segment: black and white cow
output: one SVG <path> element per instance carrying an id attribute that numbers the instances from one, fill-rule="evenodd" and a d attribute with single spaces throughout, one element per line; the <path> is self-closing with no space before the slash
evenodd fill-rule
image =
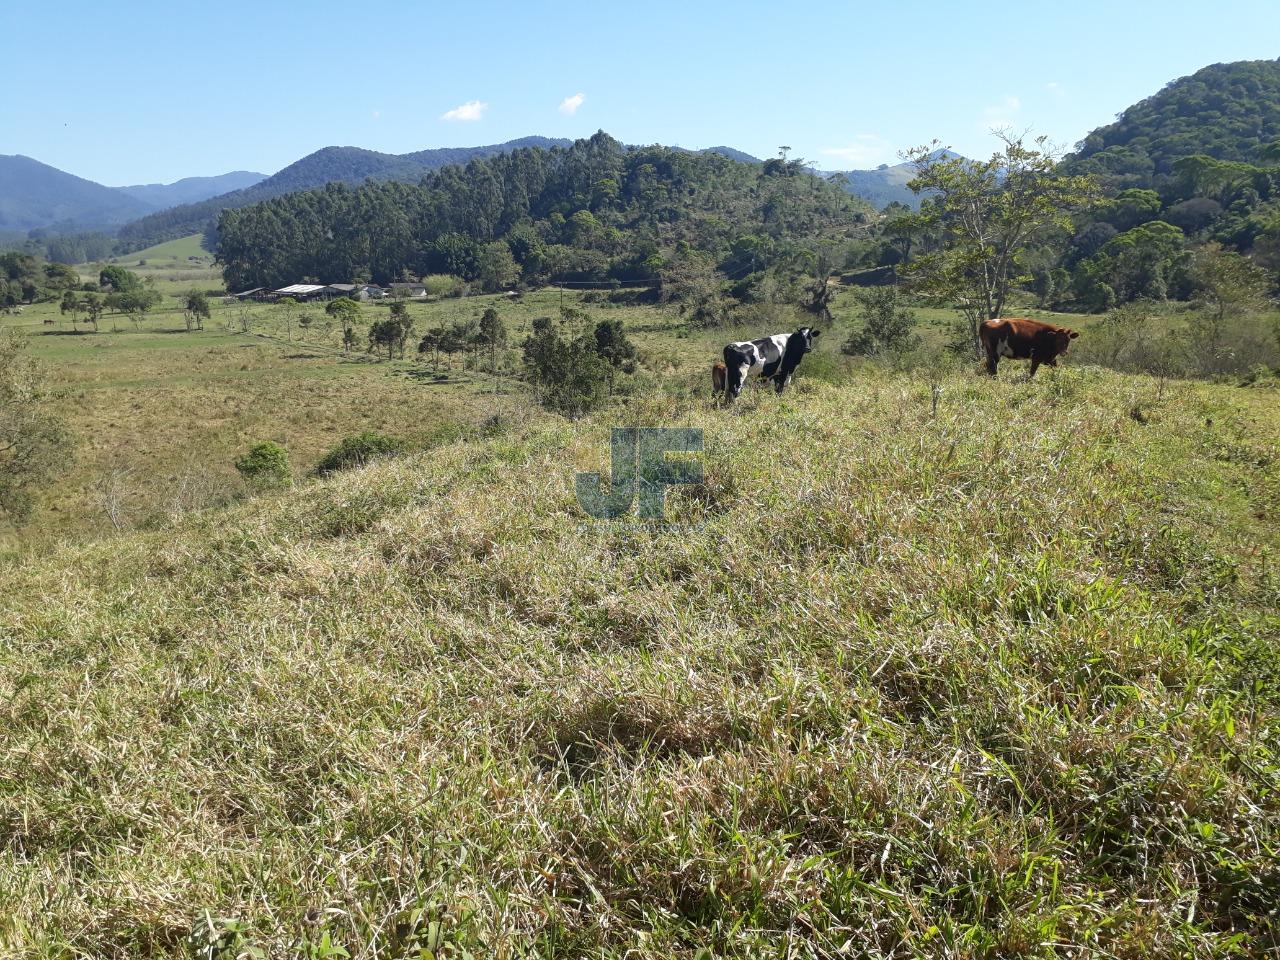
<path id="1" fill-rule="evenodd" d="M 821 331 L 803 326 L 793 333 L 774 335 L 750 341 L 735 342 L 726 346 L 723 353 L 726 377 L 725 392 L 728 400 L 737 399 L 749 375 L 758 374 L 762 380 L 772 380 L 776 385 L 777 392 L 781 393 L 790 382 L 805 353 L 810 351 Z"/>

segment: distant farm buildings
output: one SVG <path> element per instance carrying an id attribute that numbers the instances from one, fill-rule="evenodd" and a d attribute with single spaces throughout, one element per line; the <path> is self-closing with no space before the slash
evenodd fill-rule
<path id="1" fill-rule="evenodd" d="M 277 289 L 261 287 L 231 294 L 230 299 L 245 301 L 273 302 L 287 297 L 300 302 L 327 300 L 345 297 L 361 301 L 386 298 L 393 293 L 386 288 L 372 284 L 320 284 L 296 283 Z M 418 287 L 423 289 L 421 296 L 425 296 L 425 288 L 420 284 L 394 284 L 393 287 Z M 398 296 L 419 296 L 412 293 L 399 293 Z"/>
<path id="2" fill-rule="evenodd" d="M 425 285 L 421 283 L 403 282 L 393 283 L 389 285 L 389 295 L 398 298 L 420 299 L 427 297 L 427 290 Z"/>

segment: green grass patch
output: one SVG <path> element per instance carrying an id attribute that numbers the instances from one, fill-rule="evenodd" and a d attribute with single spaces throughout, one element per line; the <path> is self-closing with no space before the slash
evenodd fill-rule
<path id="1" fill-rule="evenodd" d="M 794 956 L 1262 956 L 1276 949 L 1280 877 L 1277 444 L 1276 394 L 1064 368 L 1034 379 L 946 376 L 935 416 L 928 382 L 861 364 L 850 383 L 799 377 L 792 393 L 750 392 L 730 411 L 674 388 L 574 425 L 540 418 L 511 424 L 500 437 L 447 443 L 152 532 L 76 547 L 9 571 L 0 588 L 0 904 L 0 943 L 11 956 L 315 956 L 323 943 L 363 956 L 772 957 L 786 944 Z M 573 500 L 574 473 L 607 470 L 609 428 L 621 422 L 703 429 L 705 482 L 670 494 L 665 527 L 589 522 Z"/>

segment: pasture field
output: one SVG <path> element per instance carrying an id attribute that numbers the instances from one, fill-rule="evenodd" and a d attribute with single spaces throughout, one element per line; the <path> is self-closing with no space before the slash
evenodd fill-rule
<path id="1" fill-rule="evenodd" d="M 177 298 L 187 288 L 218 288 L 222 280 L 211 264 L 187 268 L 187 256 L 208 256 L 191 236 L 119 258 L 122 265 L 156 279 L 165 301 L 136 326 L 124 315 L 103 316 L 99 332 L 61 315 L 53 302 L 24 308 L 22 316 L 0 318 L 0 330 L 16 328 L 30 335 L 30 353 L 46 364 L 56 405 L 78 441 L 73 464 L 45 490 L 38 514 L 23 531 L 0 529 L 0 551 L 41 550 L 60 538 L 94 536 L 113 529 L 102 501 L 107 494 L 125 505 L 120 517 L 128 526 L 165 524 L 175 512 L 225 502 L 242 494 L 243 486 L 231 463 L 255 441 L 271 438 L 289 449 L 297 473 L 303 473 L 344 436 L 367 430 L 398 434 L 423 444 L 452 430 L 473 428 L 493 416 L 531 418 L 523 386 L 511 375 L 534 317 L 556 315 L 561 304 L 585 308 L 594 318 L 620 318 L 645 354 L 646 389 L 706 395 L 708 367 L 724 342 L 811 322 L 785 309 L 766 323 L 705 332 L 685 330 L 675 312 L 650 306 L 619 306 L 557 289 L 534 292 L 516 302 L 494 295 L 409 303 L 416 330 L 405 360 L 341 350 L 341 331 L 316 304 L 293 309 L 212 300 L 213 317 L 202 330 L 188 331 Z M 484 359 L 419 360 L 413 350 L 422 332 L 481 314 L 490 304 L 498 308 L 508 328 L 510 347 L 503 353 L 498 396 Z M 837 349 L 852 327 L 855 305 L 847 293 L 835 301 L 836 325 L 805 365 L 810 375 L 836 377 L 853 366 Z M 925 335 L 950 318 L 949 311 L 920 309 Z M 364 305 L 366 322 L 387 312 L 384 303 Z M 306 331 L 295 320 L 300 312 L 314 321 Z M 81 273 L 96 276 L 96 268 L 85 265 Z"/>
<path id="2" fill-rule="evenodd" d="M 359 348 L 347 355 L 342 349 L 340 329 L 317 303 L 294 308 L 211 299 L 213 315 L 202 330 L 187 331 L 178 298 L 184 290 L 221 284 L 212 266 L 200 268 L 213 277 L 204 284 L 163 280 L 197 246 L 193 237 L 141 251 L 126 265 L 155 279 L 165 294 L 162 304 L 136 325 L 123 315 L 103 316 L 99 331 L 60 315 L 54 302 L 25 307 L 21 316 L 0 317 L 0 331 L 17 328 L 30 336 L 30 353 L 45 363 L 55 404 L 78 440 L 73 463 L 45 489 L 38 515 L 21 531 L 0 527 L 0 555 L 43 549 L 60 539 L 95 536 L 113 529 L 103 496 L 123 504 L 115 520 L 131 526 L 167 524 L 175 513 L 229 502 L 246 492 L 232 462 L 257 440 L 272 439 L 289 449 L 297 473 L 305 473 L 341 438 L 367 429 L 396 434 L 422 445 L 478 426 L 493 417 L 523 420 L 537 417 L 518 378 L 519 346 L 537 316 L 556 316 L 561 305 L 584 308 L 593 318 L 619 318 L 643 352 L 645 372 L 637 389 L 706 397 L 709 369 L 724 343 L 813 322 L 792 309 L 777 308 L 771 316 L 735 327 L 705 331 L 686 329 L 676 311 L 645 305 L 621 305 L 581 292 L 545 288 L 513 301 L 501 295 L 407 302 L 416 327 L 405 359 L 390 360 Z M 500 355 L 497 396 L 486 357 L 418 358 L 414 349 L 421 333 L 480 315 L 489 306 L 497 307 L 508 328 L 509 347 Z M 839 353 L 840 344 L 857 325 L 858 305 L 847 291 L 832 306 L 836 322 L 806 361 L 801 375 L 834 381 L 848 376 L 861 365 Z M 950 310 L 916 307 L 922 338 L 937 344 L 955 315 Z M 1019 308 L 1017 312 L 1086 330 L 1097 318 Z M 360 342 L 369 321 L 386 315 L 388 303 L 365 303 Z M 312 320 L 308 329 L 297 323 L 300 313 Z M 1182 322 L 1171 314 L 1158 324 Z M 1006 371 L 1020 376 L 1025 364 Z"/>
<path id="3" fill-rule="evenodd" d="M 964 371 L 942 378 L 936 415 L 928 383 L 869 364 L 841 383 L 803 376 L 786 396 L 754 391 L 727 412 L 688 392 L 655 390 L 575 425 L 546 417 L 180 521 L 172 528 L 65 547 L 6 572 L 0 590 L 0 953 L 11 957 L 1044 957 L 1254 957 L 1280 949 L 1280 569 L 1280 395 L 1275 390 L 1164 382 L 1081 367 L 991 381 Z M 706 432 L 702 483 L 669 493 L 665 525 L 587 521 L 573 498 L 576 471 L 608 471 L 608 430 L 618 424 L 693 426 Z M 358 365 L 358 376 L 390 377 L 395 365 Z"/>

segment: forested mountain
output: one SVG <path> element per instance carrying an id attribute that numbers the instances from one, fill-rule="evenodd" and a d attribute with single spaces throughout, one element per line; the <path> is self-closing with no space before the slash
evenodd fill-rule
<path id="1" fill-rule="evenodd" d="M 435 148 L 399 155 L 382 153 L 355 147 L 326 147 L 305 157 L 249 188 L 214 197 L 206 201 L 162 211 L 125 226 L 119 233 L 124 249 L 137 249 L 195 232 L 208 231 L 222 210 L 245 206 L 288 193 L 320 187 L 330 183 L 358 184 L 373 179 L 414 183 L 430 172 L 451 165 L 494 156 L 525 147 L 569 147 L 572 140 L 529 136 L 503 143 L 470 147 Z M 746 163 L 761 163 L 757 158 L 725 145 L 697 152 L 720 154 Z"/>
<path id="2" fill-rule="evenodd" d="M 1280 59 L 1215 64 L 1172 82 L 1156 94 L 1126 109 L 1116 122 L 1091 132 L 1065 164 L 1071 172 L 1099 174 L 1113 190 L 1129 187 L 1158 188 L 1172 176 L 1175 160 L 1194 155 L 1204 155 L 1217 160 L 1257 163 L 1264 147 L 1280 137 Z"/>
<path id="3" fill-rule="evenodd" d="M 250 186 L 264 178 L 263 174 L 239 171 L 218 176 L 186 178 L 171 184 L 154 184 L 118 187 L 108 187 L 73 175 L 25 156 L 0 156 L 0 232 L 52 229 L 53 233 L 111 228 L 165 207 L 202 200 L 217 194 Z"/>
<path id="4" fill-rule="evenodd" d="M 221 211 L 245 206 L 296 191 L 312 189 L 331 183 L 355 185 L 370 179 L 407 182 L 416 182 L 426 173 L 448 165 L 491 156 L 523 147 L 567 146 L 571 141 L 534 136 L 522 138 L 504 143 L 472 147 L 430 149 L 401 155 L 387 154 L 355 147 L 326 147 L 312 153 L 248 188 L 219 195 L 198 203 L 182 205 L 147 216 L 122 228 L 119 233 L 124 250 L 139 249 L 174 238 L 209 230 Z"/>
<path id="5" fill-rule="evenodd" d="M 185 178 L 169 184 L 160 183 L 119 187 L 114 189 L 140 200 L 155 210 L 171 207 L 176 205 L 196 202 L 225 193 L 250 187 L 267 178 L 265 174 L 247 171 L 234 171 L 223 175 Z"/>
<path id="6" fill-rule="evenodd" d="M 1042 231 L 1018 264 L 1031 279 L 1027 288 L 1045 308 L 1102 312 L 1130 302 L 1201 299 L 1214 284 L 1250 291 L 1280 291 L 1280 64 L 1279 60 L 1215 64 L 1171 83 L 1157 93 L 1124 111 L 1116 123 L 1095 130 L 1057 168 L 1061 174 L 1091 174 L 1099 191 L 1094 202 L 1074 211 L 1070 228 Z M 894 206 L 872 232 L 872 237 L 849 266 L 908 269 L 912 259 L 940 242 L 909 209 Z M 909 166 L 879 171 L 910 180 Z"/>
<path id="7" fill-rule="evenodd" d="M 57 225 L 70 229 L 86 229 L 112 226 L 142 215 L 152 208 L 142 201 L 119 191 L 67 173 L 25 156 L 0 156 L 0 231 L 21 231 Z"/>
<path id="8" fill-rule="evenodd" d="M 223 212 L 219 226 L 219 257 L 230 289 L 280 285 L 312 277 L 331 282 L 365 279 L 381 282 L 430 273 L 449 273 L 497 289 L 517 282 L 538 283 L 549 280 L 624 281 L 651 277 L 673 258 L 707 257 L 734 280 L 762 270 L 827 237 L 848 236 L 872 215 L 870 207 L 795 163 L 744 164 L 713 152 L 694 153 L 660 146 L 629 149 L 602 132 L 565 148 L 526 147 L 429 174 L 418 185 L 372 180 L 354 189 L 338 183 Z"/>

